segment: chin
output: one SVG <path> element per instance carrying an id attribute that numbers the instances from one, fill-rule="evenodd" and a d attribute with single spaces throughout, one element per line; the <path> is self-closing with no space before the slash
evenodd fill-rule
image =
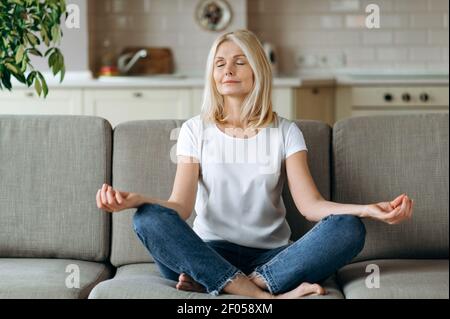
<path id="1" fill-rule="evenodd" d="M 250 92 L 244 92 L 240 90 L 223 90 L 221 93 L 222 95 L 227 96 L 239 96 L 246 95 Z"/>

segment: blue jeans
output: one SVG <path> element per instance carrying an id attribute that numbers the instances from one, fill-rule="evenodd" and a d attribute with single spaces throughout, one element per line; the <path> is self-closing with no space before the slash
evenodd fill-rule
<path id="1" fill-rule="evenodd" d="M 208 241 L 203 241 L 179 215 L 176 211 L 158 204 L 144 204 L 139 207 L 133 218 L 133 226 L 137 235 L 152 256 L 160 271 L 165 278 L 178 281 L 179 274 L 184 273 L 188 275 L 205 287 L 207 294 L 218 295 L 226 285 L 230 282 L 239 274 L 257 276 L 264 280 L 269 292 L 275 295 L 292 290 L 303 282 L 317 283 L 323 281 L 343 266 L 348 263 L 360 252 L 364 246 L 366 232 L 364 225 L 359 218 L 351 215 L 336 215 L 332 214 L 324 218 L 302 237 L 295 242 L 273 249 L 262 249 L 246 247 L 222 240 Z"/>

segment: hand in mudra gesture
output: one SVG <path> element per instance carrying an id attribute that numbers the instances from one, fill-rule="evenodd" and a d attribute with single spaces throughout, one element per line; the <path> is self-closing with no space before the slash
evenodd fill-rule
<path id="1" fill-rule="evenodd" d="M 137 207 L 139 202 L 139 195 L 135 193 L 121 191 L 114 189 L 110 186 L 106 184 L 103 184 L 102 188 L 97 191 L 96 198 L 97 207 L 105 211 L 110 212 L 118 212 L 126 209 L 133 208 Z"/>
<path id="2" fill-rule="evenodd" d="M 401 194 L 396 198 L 392 201 L 366 205 L 364 212 L 365 216 L 390 224 L 397 224 L 407 219 L 411 218 L 414 204 L 414 201 L 409 198 L 406 194 Z"/>

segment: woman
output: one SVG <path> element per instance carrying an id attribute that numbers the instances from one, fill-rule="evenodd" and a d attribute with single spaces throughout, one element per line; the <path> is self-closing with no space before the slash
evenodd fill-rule
<path id="1" fill-rule="evenodd" d="M 240 30 L 222 35 L 214 42 L 208 58 L 206 83 L 201 114 L 183 123 L 177 145 L 177 170 L 172 193 L 168 201 L 147 197 L 135 193 L 119 191 L 105 184 L 98 190 L 96 198 L 98 207 L 107 211 L 116 212 L 130 208 L 138 208 L 133 219 L 134 230 L 153 257 L 164 277 L 177 281 L 177 289 L 206 292 L 216 296 L 222 292 L 260 298 L 296 298 L 304 296 L 326 294 L 325 290 L 318 284 L 354 258 L 364 247 L 365 229 L 360 217 L 368 217 L 394 225 L 412 216 L 413 201 L 403 194 L 391 201 L 365 205 L 341 204 L 325 200 L 318 191 L 310 174 L 307 163 L 307 148 L 301 131 L 295 123 L 281 117 L 272 111 L 271 94 L 272 75 L 270 65 L 256 36 L 248 30 Z M 285 218 L 285 208 L 280 195 L 286 176 L 291 193 L 298 209 L 308 220 L 320 222 L 300 239 L 293 243 L 289 241 L 291 232 Z M 195 206 L 197 216 L 192 230 L 186 222 Z M 254 159 L 243 158 L 244 153 Z"/>

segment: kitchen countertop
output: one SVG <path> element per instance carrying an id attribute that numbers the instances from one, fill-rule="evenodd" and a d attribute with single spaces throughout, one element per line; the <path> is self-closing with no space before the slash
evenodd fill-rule
<path id="1" fill-rule="evenodd" d="M 444 73 L 418 73 L 414 74 L 408 73 L 398 74 L 374 73 L 367 73 L 359 72 L 357 73 L 318 73 L 300 74 L 296 76 L 274 76 L 273 87 L 278 88 L 317 86 L 350 85 L 354 86 L 359 85 L 449 85 L 449 75 Z M 68 72 L 63 82 L 59 84 L 59 76 L 55 77 L 53 75 L 44 73 L 47 83 L 50 88 L 102 88 L 106 89 L 111 88 L 203 88 L 204 84 L 204 78 L 200 76 L 168 75 L 141 77 L 106 77 L 95 79 L 89 76 L 89 72 Z M 23 84 L 18 82 L 16 79 L 12 79 L 14 88 L 26 88 Z"/>
<path id="2" fill-rule="evenodd" d="M 50 74 L 44 74 L 48 87 L 53 88 L 106 88 L 104 89 L 113 88 L 204 88 L 204 78 L 199 76 L 194 76 L 164 75 L 158 76 L 136 77 L 131 76 L 127 77 L 123 76 L 113 77 L 104 77 L 96 79 L 88 77 L 84 77 L 77 74 L 73 74 L 67 73 L 63 82 L 59 84 L 59 76 L 55 77 Z M 273 87 L 297 87 L 301 86 L 301 77 L 285 76 L 281 77 L 275 77 L 273 83 Z M 15 79 L 12 79 L 13 87 L 22 88 L 27 87 Z"/>
<path id="3" fill-rule="evenodd" d="M 359 85 L 411 85 L 449 85 L 449 80 L 448 76 L 443 76 L 426 75 L 416 76 L 412 77 L 407 75 L 385 76 L 381 75 L 359 76 L 350 76 L 342 75 L 336 77 L 336 80 L 339 85 L 350 85 L 354 86 Z"/>
<path id="4" fill-rule="evenodd" d="M 352 70 L 341 70 L 342 71 L 328 72 L 304 73 L 299 75 L 303 85 L 314 85 L 317 83 L 332 81 L 337 85 L 344 86 L 367 86 L 371 85 L 375 86 L 396 85 L 449 85 L 449 74 L 444 72 L 410 71 L 390 71 Z"/>

